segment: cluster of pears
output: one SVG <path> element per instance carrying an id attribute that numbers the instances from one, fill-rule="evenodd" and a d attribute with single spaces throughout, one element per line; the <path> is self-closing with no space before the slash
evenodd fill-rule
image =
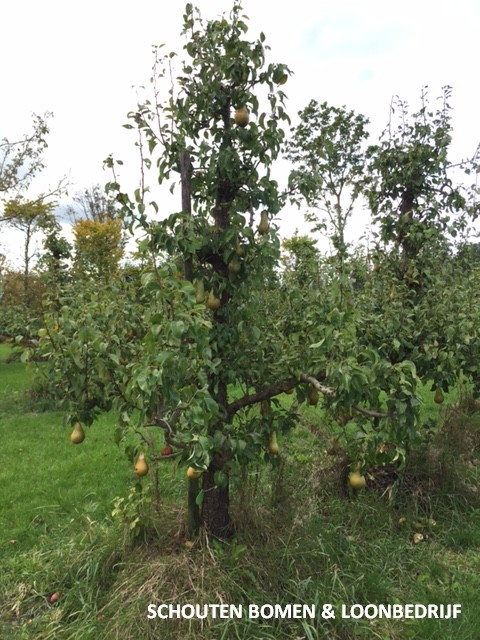
<path id="1" fill-rule="evenodd" d="M 206 297 L 205 290 L 203 280 L 199 280 L 196 284 L 196 290 L 195 299 L 197 304 L 205 303 L 208 308 L 212 310 L 216 310 L 220 307 L 221 303 L 220 299 L 216 297 L 216 296 L 212 288 Z"/>
<path id="2" fill-rule="evenodd" d="M 237 275 L 241 272 L 242 264 L 241 258 L 245 255 L 245 247 L 237 240 L 234 254 L 227 265 L 229 273 L 233 275 Z"/>

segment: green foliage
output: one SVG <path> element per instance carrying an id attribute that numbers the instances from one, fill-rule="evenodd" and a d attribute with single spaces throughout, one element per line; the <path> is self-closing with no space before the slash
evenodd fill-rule
<path id="1" fill-rule="evenodd" d="M 107 220 L 115 220 L 118 216 L 118 207 L 116 201 L 105 192 L 104 188 L 97 184 L 76 193 L 73 197 L 73 204 L 67 207 L 67 212 L 74 221 L 79 219 L 101 222 Z"/>
<path id="2" fill-rule="evenodd" d="M 19 196 L 15 199 L 9 200 L 5 205 L 3 213 L 4 220 L 19 230 L 32 234 L 41 229 L 47 228 L 52 219 L 51 212 L 55 204 L 42 201 L 44 200 L 28 201 Z"/>
<path id="3" fill-rule="evenodd" d="M 0 275 L 0 336 L 7 338 L 14 338 L 21 336 L 27 339 L 35 338 L 41 325 L 42 298 L 44 291 L 43 283 L 37 274 L 29 274 L 25 279 L 25 274 L 12 270 L 4 270 Z M 29 296 L 26 297 L 25 290 Z"/>
<path id="4" fill-rule="evenodd" d="M 73 226 L 75 256 L 74 261 L 74 270 L 79 277 L 110 279 L 118 273 L 119 264 L 124 252 L 122 237 L 122 225 L 120 220 L 106 217 L 102 220 L 94 220 L 84 219 L 76 221 Z"/>
<path id="5" fill-rule="evenodd" d="M 113 502 L 112 518 L 120 520 L 126 529 L 126 537 L 128 541 L 137 539 L 146 534 L 148 530 L 153 528 L 152 519 L 152 500 L 151 496 L 142 490 L 142 486 L 139 483 L 132 487 L 126 497 L 117 496 Z"/>
<path id="6" fill-rule="evenodd" d="M 0 194 L 7 194 L 24 190 L 28 187 L 35 175 L 44 168 L 43 153 L 47 146 L 46 137 L 49 132 L 47 121 L 51 114 L 47 113 L 43 116 L 33 115 L 33 132 L 25 135 L 18 141 L 11 141 L 4 137 L 0 142 Z"/>
<path id="7" fill-rule="evenodd" d="M 69 281 L 69 262 L 71 258 L 71 245 L 61 234 L 61 229 L 59 223 L 55 223 L 47 230 L 43 243 L 43 252 L 37 263 L 36 267 L 42 278 L 48 286 L 59 289 Z M 50 295 L 53 299 L 52 291 L 50 289 Z"/>
<path id="8" fill-rule="evenodd" d="M 328 434 L 309 419 L 282 441 L 283 461 L 275 470 L 261 464 L 251 468 L 233 494 L 232 509 L 238 536 L 231 544 L 187 545 L 178 528 L 178 502 L 182 489 L 183 469 L 165 462 L 161 477 L 162 494 L 156 522 L 157 538 L 154 545 L 147 535 L 125 536 L 125 524 L 136 534 L 151 532 L 149 491 L 124 490 L 130 471 L 121 453 L 110 446 L 116 416 L 105 414 L 80 447 L 72 447 L 57 412 L 30 412 L 25 396 L 31 379 L 24 363 L 0 364 L 0 422 L 2 474 L 0 528 L 2 571 L 0 578 L 0 631 L 3 638 L 18 637 L 48 640 L 55 638 L 157 638 L 159 627 L 145 617 L 146 602 L 243 603 L 316 604 L 320 613 L 322 603 L 340 604 L 405 602 L 434 603 L 455 601 L 462 603 L 462 616 L 456 620 L 376 621 L 376 635 L 409 634 L 433 639 L 478 636 L 479 545 L 478 477 L 480 446 L 478 407 L 471 399 L 454 408 L 426 452 L 412 457 L 386 502 L 369 475 L 366 492 L 348 501 L 339 493 L 337 461 L 325 455 Z M 249 619 L 161 620 L 163 635 L 172 638 L 198 637 L 289 638 L 308 633 L 314 638 L 333 638 L 371 638 L 371 621 L 337 618 L 333 620 L 265 620 L 261 625 Z M 413 534 L 420 531 L 425 539 L 414 545 Z M 48 601 L 54 593 L 60 594 L 56 604 Z"/>

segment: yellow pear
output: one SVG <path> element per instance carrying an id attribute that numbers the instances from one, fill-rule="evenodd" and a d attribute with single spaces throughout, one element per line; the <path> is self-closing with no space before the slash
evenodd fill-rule
<path id="1" fill-rule="evenodd" d="M 199 478 L 202 474 L 201 472 L 197 470 L 190 466 L 189 466 L 187 470 L 187 477 L 191 480 Z"/>
<path id="2" fill-rule="evenodd" d="M 258 229 L 259 234 L 263 235 L 269 232 L 269 228 L 268 211 L 264 210 L 261 214 L 261 219 L 259 224 Z"/>
<path id="3" fill-rule="evenodd" d="M 74 426 L 74 428 L 70 436 L 70 439 L 73 444 L 79 444 L 83 442 L 85 438 L 85 433 L 80 423 L 77 422 Z"/>
<path id="4" fill-rule="evenodd" d="M 366 481 L 365 476 L 361 475 L 358 471 L 351 471 L 348 476 L 348 481 L 353 490 L 360 490 L 366 487 Z"/>
<path id="5" fill-rule="evenodd" d="M 147 475 L 149 468 L 143 452 L 142 451 L 139 455 L 136 463 L 134 469 L 135 474 L 140 477 Z"/>
<path id="6" fill-rule="evenodd" d="M 244 107 L 241 107 L 235 110 L 234 121 L 236 125 L 242 127 L 246 127 L 249 121 L 249 114 L 248 110 Z"/>
<path id="7" fill-rule="evenodd" d="M 277 455 L 279 452 L 279 447 L 277 439 L 277 435 L 275 430 L 273 430 L 270 435 L 268 450 L 272 455 Z"/>
<path id="8" fill-rule="evenodd" d="M 220 307 L 221 303 L 220 299 L 215 296 L 213 292 L 213 290 L 211 290 L 208 295 L 206 303 L 207 307 L 212 310 L 216 310 Z"/>

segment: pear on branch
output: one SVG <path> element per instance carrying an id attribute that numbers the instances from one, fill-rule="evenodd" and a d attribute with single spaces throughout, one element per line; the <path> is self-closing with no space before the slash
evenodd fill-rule
<path id="1" fill-rule="evenodd" d="M 239 255 L 234 255 L 230 262 L 228 264 L 228 268 L 229 272 L 235 275 L 236 275 L 240 272 L 241 268 L 241 262 L 238 256 Z"/>
<path id="2" fill-rule="evenodd" d="M 270 227 L 268 217 L 268 211 L 264 210 L 261 214 L 261 218 L 260 222 L 258 226 L 258 232 L 260 235 L 264 235 L 268 232 Z"/>
<path id="3" fill-rule="evenodd" d="M 278 455 L 279 451 L 279 447 L 277 439 L 277 434 L 275 430 L 272 430 L 269 441 L 268 450 L 270 454 L 274 455 Z"/>
<path id="4" fill-rule="evenodd" d="M 207 307 L 212 310 L 216 310 L 220 308 L 221 303 L 220 299 L 216 297 L 212 290 L 211 290 L 208 295 L 207 299 L 206 304 Z"/>
<path id="5" fill-rule="evenodd" d="M 234 121 L 236 125 L 243 128 L 246 127 L 249 122 L 249 112 L 245 107 L 241 107 L 235 110 Z"/>
<path id="6" fill-rule="evenodd" d="M 140 477 L 147 475 L 149 469 L 147 461 L 145 460 L 145 456 L 143 452 L 142 451 L 139 455 L 139 456 L 135 465 L 134 470 L 135 474 Z"/>
<path id="7" fill-rule="evenodd" d="M 85 433 L 80 423 L 77 422 L 74 426 L 74 428 L 70 436 L 70 439 L 73 444 L 79 444 L 83 442 L 85 438 Z"/>

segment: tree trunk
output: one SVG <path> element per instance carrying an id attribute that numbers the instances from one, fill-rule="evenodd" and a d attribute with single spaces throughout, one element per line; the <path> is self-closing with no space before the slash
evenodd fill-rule
<path id="1" fill-rule="evenodd" d="M 30 252 L 31 232 L 31 228 L 29 224 L 26 229 L 25 243 L 24 248 L 24 272 L 23 276 L 24 292 L 24 302 L 26 308 L 28 306 L 29 298 L 29 280 Z"/>
<path id="2" fill-rule="evenodd" d="M 187 516 L 187 530 L 190 537 L 193 537 L 197 535 L 201 524 L 199 508 L 197 504 L 197 498 L 199 491 L 199 479 L 189 479 L 188 484 L 188 503 Z"/>
<path id="3" fill-rule="evenodd" d="M 181 176 L 181 188 L 182 210 L 186 215 L 191 216 L 192 214 L 191 199 L 191 180 L 193 172 L 193 167 L 191 161 L 189 152 L 185 150 L 180 153 L 179 159 Z M 184 278 L 191 282 L 193 279 L 193 262 L 191 256 L 184 260 Z"/>
<path id="4" fill-rule="evenodd" d="M 233 536 L 234 532 L 233 524 L 230 519 L 229 508 L 229 485 L 219 487 L 215 486 L 214 477 L 215 472 L 219 470 L 215 462 L 212 462 L 207 470 L 203 475 L 203 483 L 202 487 L 204 492 L 201 515 L 203 524 L 206 531 L 211 535 L 222 540 L 228 540 Z"/>
<path id="5" fill-rule="evenodd" d="M 179 159 L 181 178 L 181 190 L 182 212 L 188 216 L 192 216 L 191 195 L 191 181 L 193 170 L 189 152 L 186 150 L 182 150 L 179 155 Z M 187 529 L 190 536 L 192 537 L 196 535 L 200 527 L 200 512 L 197 502 L 197 498 L 199 490 L 199 483 L 197 479 L 190 479 L 188 483 L 187 522 Z M 193 282 L 193 263 L 191 255 L 184 260 L 184 279 Z"/>

